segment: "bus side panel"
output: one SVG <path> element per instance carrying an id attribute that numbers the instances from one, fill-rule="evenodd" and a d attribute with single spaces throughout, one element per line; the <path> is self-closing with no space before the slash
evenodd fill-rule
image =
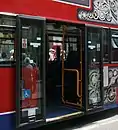
<path id="1" fill-rule="evenodd" d="M 0 104 L 2 104 L 0 108 L 0 113 L 12 111 L 15 111 L 15 101 L 16 85 L 15 80 L 16 82 L 15 68 L 0 68 Z"/>
<path id="2" fill-rule="evenodd" d="M 16 88 L 15 81 L 16 81 L 15 68 L 5 68 L 1 67 L 0 70 L 0 130 L 14 130 L 15 128 L 15 93 L 16 91 L 15 86 Z"/>
<path id="3" fill-rule="evenodd" d="M 104 81 L 104 109 L 108 109 L 118 107 L 118 64 L 105 64 L 104 67 L 104 71 L 103 69 L 104 77 L 103 75 Z"/>
<path id="4" fill-rule="evenodd" d="M 36 15 L 50 18 L 57 19 L 73 21 L 77 22 L 77 15 L 76 13 L 78 8 L 75 6 L 59 3 L 52 0 L 45 0 L 41 1 L 37 0 L 33 1 L 35 0 L 24 0 L 26 1 L 22 0 L 18 1 L 18 0 L 17 1 L 13 0 L 4 0 L 6 1 L 2 1 L 0 5 L 0 12 L 10 12 L 19 14 L 23 14 Z M 63 16 L 62 14 L 63 11 Z"/>
<path id="5" fill-rule="evenodd" d="M 0 115 L 0 130 L 15 130 L 15 125 L 16 127 L 15 123 L 16 115 L 15 113 L 8 113 L 10 114 L 6 114 Z"/>

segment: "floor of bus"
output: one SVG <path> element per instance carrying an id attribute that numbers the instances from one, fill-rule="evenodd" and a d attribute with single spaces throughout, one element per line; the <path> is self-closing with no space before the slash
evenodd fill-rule
<path id="1" fill-rule="evenodd" d="M 66 115 L 71 114 L 77 112 L 79 112 L 79 110 L 71 107 L 70 106 L 66 106 L 66 105 L 62 103 L 61 96 L 61 88 L 60 87 L 55 91 L 53 92 L 56 94 L 50 94 L 55 96 L 51 97 L 53 98 L 48 98 L 52 96 L 49 95 L 47 99 L 46 110 L 46 117 L 49 118 L 53 118 Z"/>
<path id="2" fill-rule="evenodd" d="M 65 104 L 51 104 L 47 106 L 46 111 L 46 117 L 48 118 L 52 118 L 62 116 L 73 113 L 78 112 L 78 110 L 64 105 Z"/>

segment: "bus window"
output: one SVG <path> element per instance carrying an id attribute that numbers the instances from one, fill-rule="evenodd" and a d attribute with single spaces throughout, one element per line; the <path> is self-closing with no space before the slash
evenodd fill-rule
<path id="1" fill-rule="evenodd" d="M 12 62 L 10 61 L 14 61 L 14 56 L 15 50 L 14 50 L 15 34 L 15 27 L 14 29 L 15 25 L 15 19 L 12 17 L 1 15 L 0 18 L 0 64 L 8 64 Z"/>
<path id="2" fill-rule="evenodd" d="M 48 60 L 51 61 L 55 61 L 59 59 L 60 57 L 58 53 L 60 53 L 60 52 L 62 49 L 62 37 L 56 36 L 48 36 L 50 42 L 49 43 L 49 56 Z M 58 52 L 58 50 L 59 50 L 59 51 Z"/>
<path id="3" fill-rule="evenodd" d="M 107 29 L 103 29 L 103 62 L 108 62 L 109 60 L 109 55 L 108 51 L 109 47 L 108 35 L 109 33 Z"/>
<path id="4" fill-rule="evenodd" d="M 118 56 L 117 58 L 118 52 L 118 31 L 111 31 L 111 41 L 112 53 L 111 52 L 112 56 L 112 62 L 118 62 Z"/>
<path id="5" fill-rule="evenodd" d="M 50 39 L 48 40 L 52 42 L 49 42 L 49 59 L 47 60 L 51 61 L 54 61 L 60 59 L 61 61 L 62 55 L 62 37 L 60 36 L 49 36 L 48 38 Z M 69 52 L 73 51 L 77 51 L 77 36 L 75 37 L 71 36 L 67 36 L 65 39 L 65 43 L 63 52 L 64 56 L 64 60 L 66 60 L 67 57 Z M 61 54 L 58 54 L 59 53 Z"/>
<path id="6" fill-rule="evenodd" d="M 88 55 L 89 53 L 88 57 L 90 64 L 93 63 L 91 64 L 95 63 L 100 62 L 100 54 L 99 56 L 100 52 L 99 54 L 100 50 L 100 34 L 97 30 L 97 29 L 88 28 Z"/>

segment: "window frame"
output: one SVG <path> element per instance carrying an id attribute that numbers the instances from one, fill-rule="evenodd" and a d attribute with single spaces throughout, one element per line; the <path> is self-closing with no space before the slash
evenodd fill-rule
<path id="1" fill-rule="evenodd" d="M 113 50 L 112 45 L 112 32 L 116 31 L 117 33 L 118 31 L 117 29 L 112 29 L 111 27 L 110 32 L 110 37 L 109 35 L 110 41 L 110 55 L 111 53 L 110 58 L 110 63 L 114 64 L 112 63 L 118 63 L 118 60 L 116 61 L 113 60 L 113 57 L 112 48 Z"/>
<path id="2" fill-rule="evenodd" d="M 103 43 L 103 37 L 102 33 L 103 35 L 103 31 L 102 27 L 100 28 L 101 27 L 86 26 L 85 29 L 86 30 L 85 33 L 85 52 L 86 66 L 84 67 L 88 68 L 85 70 L 87 71 L 86 78 L 86 96 L 87 94 L 86 98 L 87 96 L 86 101 L 86 110 L 89 111 L 87 110 L 91 109 L 91 105 L 89 105 L 89 93 L 88 89 L 89 81 L 88 74 L 89 76 L 89 68 L 88 64 L 89 66 L 88 59 L 89 61 L 88 54 L 88 28 L 93 29 L 98 29 L 100 34 L 100 59 L 99 63 L 100 67 L 99 66 L 100 72 L 100 76 L 101 74 L 100 79 L 100 95 L 101 99 L 100 103 L 98 103 L 97 107 L 99 108 L 97 109 L 102 109 L 103 107 L 104 102 L 102 101 L 104 101 L 103 98 L 104 98 L 103 95 L 103 75 L 102 77 L 103 73 L 103 45 L 102 47 Z M 94 105 L 92 108 L 93 112 L 94 110 Z M 96 105 L 95 108 L 96 110 Z"/>
<path id="3" fill-rule="evenodd" d="M 108 57 L 107 61 L 105 61 L 103 60 L 103 64 L 107 63 L 111 63 L 111 52 L 110 54 L 111 50 L 111 44 L 110 39 L 111 41 L 110 34 L 110 29 L 108 28 L 103 28 L 101 29 L 106 30 L 106 35 L 107 33 L 105 41 L 106 40 L 107 40 L 106 43 L 107 41 L 108 51 L 107 49 L 108 53 Z M 103 48 L 104 43 L 102 45 L 103 54 L 103 58 L 104 58 L 104 46 Z M 104 38 L 102 34 L 102 38 L 103 42 L 104 42 Z M 103 33 L 104 33 L 104 32 L 103 31 Z"/>
<path id="4" fill-rule="evenodd" d="M 46 112 L 45 103 L 46 103 L 45 96 L 46 98 L 45 92 L 45 88 L 46 82 L 45 84 L 46 78 L 45 80 L 46 72 L 46 68 L 45 63 L 46 59 L 45 52 L 46 47 L 45 42 L 45 21 L 46 23 L 45 18 L 33 16 L 23 15 L 18 15 L 16 19 L 17 23 L 16 34 L 16 39 L 17 43 L 16 48 L 16 94 L 17 92 L 16 99 L 16 126 L 19 130 L 19 128 L 28 129 L 35 128 L 45 124 L 46 122 Z M 41 105 L 41 112 L 38 116 L 40 119 L 35 120 L 37 121 L 32 121 L 33 120 L 29 118 L 29 121 L 27 122 L 28 121 L 24 122 L 26 121 L 22 118 L 21 117 L 21 105 L 22 107 L 21 100 L 21 94 L 22 96 L 21 89 L 21 78 L 22 74 L 21 65 L 21 60 L 20 62 L 21 55 L 20 55 L 22 51 L 22 35 L 21 31 L 22 29 L 22 25 L 27 21 L 30 23 L 37 21 L 39 26 L 41 22 L 42 27 L 41 25 L 42 30 L 41 34 L 42 40 L 41 39 L 42 43 L 42 65 L 41 78 L 40 82 L 42 87 L 41 86 L 41 91 L 42 101 L 40 105 Z M 30 126 L 29 124 L 28 122 L 31 122 L 30 123 Z M 37 113 L 36 115 L 37 117 Z"/>

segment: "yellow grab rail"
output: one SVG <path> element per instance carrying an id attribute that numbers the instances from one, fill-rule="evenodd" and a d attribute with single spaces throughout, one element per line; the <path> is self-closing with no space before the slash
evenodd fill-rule
<path id="1" fill-rule="evenodd" d="M 63 82 L 62 80 L 62 85 L 62 100 L 63 102 L 68 104 L 75 105 L 82 106 L 82 89 L 80 85 L 79 86 L 79 82 L 81 82 L 79 79 L 79 71 L 76 69 L 64 69 L 63 74 L 65 70 L 66 71 L 69 71 L 78 73 L 77 74 L 77 79 L 76 77 L 77 81 L 77 95 L 80 99 L 80 105 L 78 102 L 77 104 L 69 102 L 70 101 L 65 101 L 64 98 L 64 81 Z M 63 80 L 65 79 L 64 78 L 63 76 Z M 62 75 L 64 76 L 64 74 Z"/>
<path id="2" fill-rule="evenodd" d="M 80 92 L 82 90 L 78 87 L 80 87 L 79 84 L 79 71 L 76 69 L 64 69 L 64 71 L 69 71 L 78 73 L 77 74 L 77 79 L 76 77 L 77 81 L 77 96 L 80 97 L 81 97 L 81 92 Z M 63 86 L 64 86 L 64 85 L 63 84 Z M 79 90 L 80 89 L 80 91 Z"/>
<path id="3" fill-rule="evenodd" d="M 68 69 L 64 68 L 64 53 L 62 50 L 62 98 L 63 103 L 70 104 L 70 105 L 74 105 L 82 107 L 82 38 L 79 39 L 81 39 L 80 43 L 81 41 L 80 46 L 81 46 L 80 53 L 80 59 L 81 71 L 79 76 L 79 71 L 76 69 Z M 74 103 L 67 101 L 64 100 L 64 71 L 73 71 L 77 72 L 77 95 L 80 99 L 80 104 L 79 102 L 75 103 Z M 64 46 L 65 42 L 64 44 L 65 35 L 67 34 L 67 26 L 65 25 L 62 26 L 63 30 L 62 43 L 62 49 L 63 51 L 64 50 Z M 80 81 L 80 86 L 79 84 Z M 81 32 L 80 33 L 81 35 Z"/>

